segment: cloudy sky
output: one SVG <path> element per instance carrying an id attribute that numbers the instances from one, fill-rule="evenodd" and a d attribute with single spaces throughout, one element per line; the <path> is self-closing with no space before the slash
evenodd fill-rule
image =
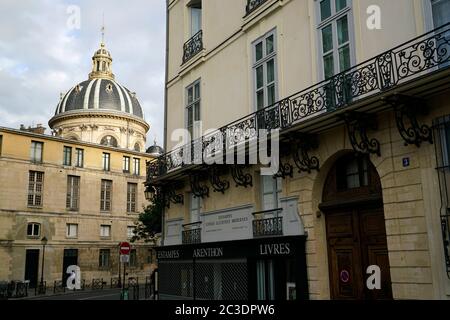
<path id="1" fill-rule="evenodd" d="M 163 137 L 163 120 L 165 29 L 165 1 L 160 0 L 0 0 L 0 126 L 18 128 L 20 124 L 33 125 L 41 123 L 48 127 L 47 122 L 53 116 L 61 92 L 66 92 L 77 83 L 87 79 L 91 66 L 91 57 L 100 44 L 102 19 L 104 13 L 106 27 L 105 42 L 113 57 L 113 71 L 118 82 L 135 92 L 144 110 L 145 116 L 151 127 L 148 137 L 148 144 L 152 144 L 155 136 L 161 146 Z M 80 20 L 76 19 L 76 9 L 79 8 Z"/>

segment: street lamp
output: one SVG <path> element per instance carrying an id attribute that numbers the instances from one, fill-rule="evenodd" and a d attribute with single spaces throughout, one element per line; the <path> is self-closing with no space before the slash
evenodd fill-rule
<path id="1" fill-rule="evenodd" d="M 43 250 L 41 268 L 41 278 L 39 288 L 39 293 L 43 294 L 45 293 L 44 286 L 44 272 L 45 246 L 47 245 L 48 239 L 44 236 L 41 240 L 41 242 L 43 246 Z"/>
<path id="2" fill-rule="evenodd" d="M 145 198 L 145 199 L 149 201 L 153 201 L 155 196 L 156 191 L 154 187 L 148 186 L 147 186 L 144 192 Z"/>

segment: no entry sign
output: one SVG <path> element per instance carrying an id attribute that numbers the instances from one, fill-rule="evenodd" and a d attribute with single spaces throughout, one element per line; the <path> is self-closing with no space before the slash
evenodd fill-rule
<path id="1" fill-rule="evenodd" d="M 121 242 L 119 246 L 120 254 L 124 255 L 128 255 L 129 254 L 131 249 L 131 245 L 127 242 Z"/>

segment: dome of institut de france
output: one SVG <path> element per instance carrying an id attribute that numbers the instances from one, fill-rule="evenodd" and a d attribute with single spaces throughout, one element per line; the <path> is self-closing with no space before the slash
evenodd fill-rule
<path id="1" fill-rule="evenodd" d="M 150 127 L 144 118 L 144 114 L 137 98 L 136 94 L 117 82 L 112 71 L 112 57 L 102 40 L 99 48 L 92 58 L 92 69 L 88 79 L 77 84 L 65 93 L 62 93 L 54 115 L 49 121 L 49 125 L 54 135 L 65 138 L 129 149 L 141 152 L 145 152 L 146 135 Z"/>

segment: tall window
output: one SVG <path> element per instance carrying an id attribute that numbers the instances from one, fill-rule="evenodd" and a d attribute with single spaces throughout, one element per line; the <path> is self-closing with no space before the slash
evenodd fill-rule
<path id="1" fill-rule="evenodd" d="M 136 267 L 138 263 L 137 257 L 137 253 L 136 249 L 131 249 L 130 254 L 129 266 L 132 267 Z"/>
<path id="2" fill-rule="evenodd" d="M 35 163 L 42 163 L 43 144 L 42 142 L 32 141 L 31 143 L 30 156 L 30 160 Z"/>
<path id="3" fill-rule="evenodd" d="M 433 23 L 434 28 L 437 28 L 445 24 L 450 22 L 450 0 L 431 0 L 432 11 Z"/>
<path id="4" fill-rule="evenodd" d="M 342 191 L 349 189 L 358 188 L 368 186 L 369 182 L 368 173 L 368 161 L 367 157 L 363 156 L 355 157 L 351 154 L 350 156 L 344 157 L 337 162 L 336 178 L 337 190 Z"/>
<path id="5" fill-rule="evenodd" d="M 80 184 L 80 177 L 78 176 L 73 176 L 69 175 L 67 179 L 67 192 L 66 203 L 66 207 L 68 210 L 77 211 L 79 210 Z"/>
<path id="6" fill-rule="evenodd" d="M 100 202 L 101 200 L 100 206 L 100 210 L 103 211 L 111 211 L 111 199 L 112 193 L 111 195 L 112 189 L 112 181 L 110 180 L 101 180 L 101 189 Z"/>
<path id="7" fill-rule="evenodd" d="M 111 237 L 111 226 L 109 225 L 101 225 L 100 228 L 100 237 L 104 238 L 108 238 Z"/>
<path id="8" fill-rule="evenodd" d="M 77 238 L 78 236 L 78 224 L 67 224 L 66 227 L 66 237 L 71 238 Z"/>
<path id="9" fill-rule="evenodd" d="M 28 206 L 38 206 L 38 207 L 42 206 L 43 200 L 43 192 L 44 172 L 30 171 L 29 174 L 28 198 Z"/>
<path id="10" fill-rule="evenodd" d="M 30 237 L 39 237 L 40 235 L 40 224 L 38 223 L 29 223 L 27 226 L 27 236 Z"/>
<path id="11" fill-rule="evenodd" d="M 130 171 L 130 157 L 126 156 L 124 156 L 123 159 L 123 172 L 129 173 Z"/>
<path id="12" fill-rule="evenodd" d="M 187 104 L 186 108 L 187 116 L 187 128 L 190 134 L 190 139 L 195 139 L 199 138 L 201 134 L 199 120 L 200 122 L 200 104 L 201 100 L 200 93 L 200 80 L 198 80 L 186 88 L 186 92 L 187 96 Z"/>
<path id="13" fill-rule="evenodd" d="M 351 0 L 322 0 L 318 2 L 319 22 L 318 26 L 321 49 L 321 57 L 323 68 L 323 77 L 326 79 L 351 67 L 353 47 L 350 34 L 351 12 Z"/>
<path id="14" fill-rule="evenodd" d="M 255 99 L 256 109 L 259 110 L 274 103 L 277 98 L 276 53 L 276 32 L 274 29 L 253 43 L 253 67 L 255 91 Z"/>
<path id="15" fill-rule="evenodd" d="M 0 157 L 2 153 L 2 147 L 3 137 L 4 136 L 0 135 Z"/>
<path id="16" fill-rule="evenodd" d="M 271 176 L 267 176 L 263 175 L 265 176 L 261 176 L 261 180 L 262 202 L 262 210 L 269 210 L 276 209 L 281 207 L 280 199 L 280 195 L 282 190 L 282 178 L 277 178 L 275 179 Z"/>
<path id="17" fill-rule="evenodd" d="M 133 174 L 136 175 L 140 175 L 140 159 L 138 158 L 133 158 Z"/>
<path id="18" fill-rule="evenodd" d="M 200 0 L 192 0 L 188 5 L 190 13 L 191 36 L 192 37 L 202 29 L 202 1 Z"/>
<path id="19" fill-rule="evenodd" d="M 76 151 L 76 161 L 75 166 L 81 168 L 84 166 L 84 149 L 77 148 Z"/>
<path id="20" fill-rule="evenodd" d="M 201 198 L 193 196 L 195 195 L 193 194 L 191 194 L 190 205 L 190 222 L 192 223 L 199 222 L 200 220 L 200 216 L 199 218 L 201 206 Z"/>
<path id="21" fill-rule="evenodd" d="M 132 213 L 136 212 L 136 210 L 137 184 L 135 183 L 128 183 L 127 188 L 127 212 L 131 212 Z"/>
<path id="22" fill-rule="evenodd" d="M 110 154 L 108 153 L 103 153 L 103 159 L 102 157 L 103 163 L 103 170 L 108 171 L 110 171 Z"/>
<path id="23" fill-rule="evenodd" d="M 100 249 L 99 254 L 99 267 L 102 268 L 106 268 L 110 266 L 110 250 L 108 249 Z"/>
<path id="24" fill-rule="evenodd" d="M 130 239 L 134 236 L 134 232 L 136 228 L 135 226 L 128 226 L 127 229 L 127 238 Z"/>
<path id="25" fill-rule="evenodd" d="M 72 147 L 70 147 L 64 146 L 63 151 L 63 165 L 67 166 L 71 166 L 72 160 Z"/>

